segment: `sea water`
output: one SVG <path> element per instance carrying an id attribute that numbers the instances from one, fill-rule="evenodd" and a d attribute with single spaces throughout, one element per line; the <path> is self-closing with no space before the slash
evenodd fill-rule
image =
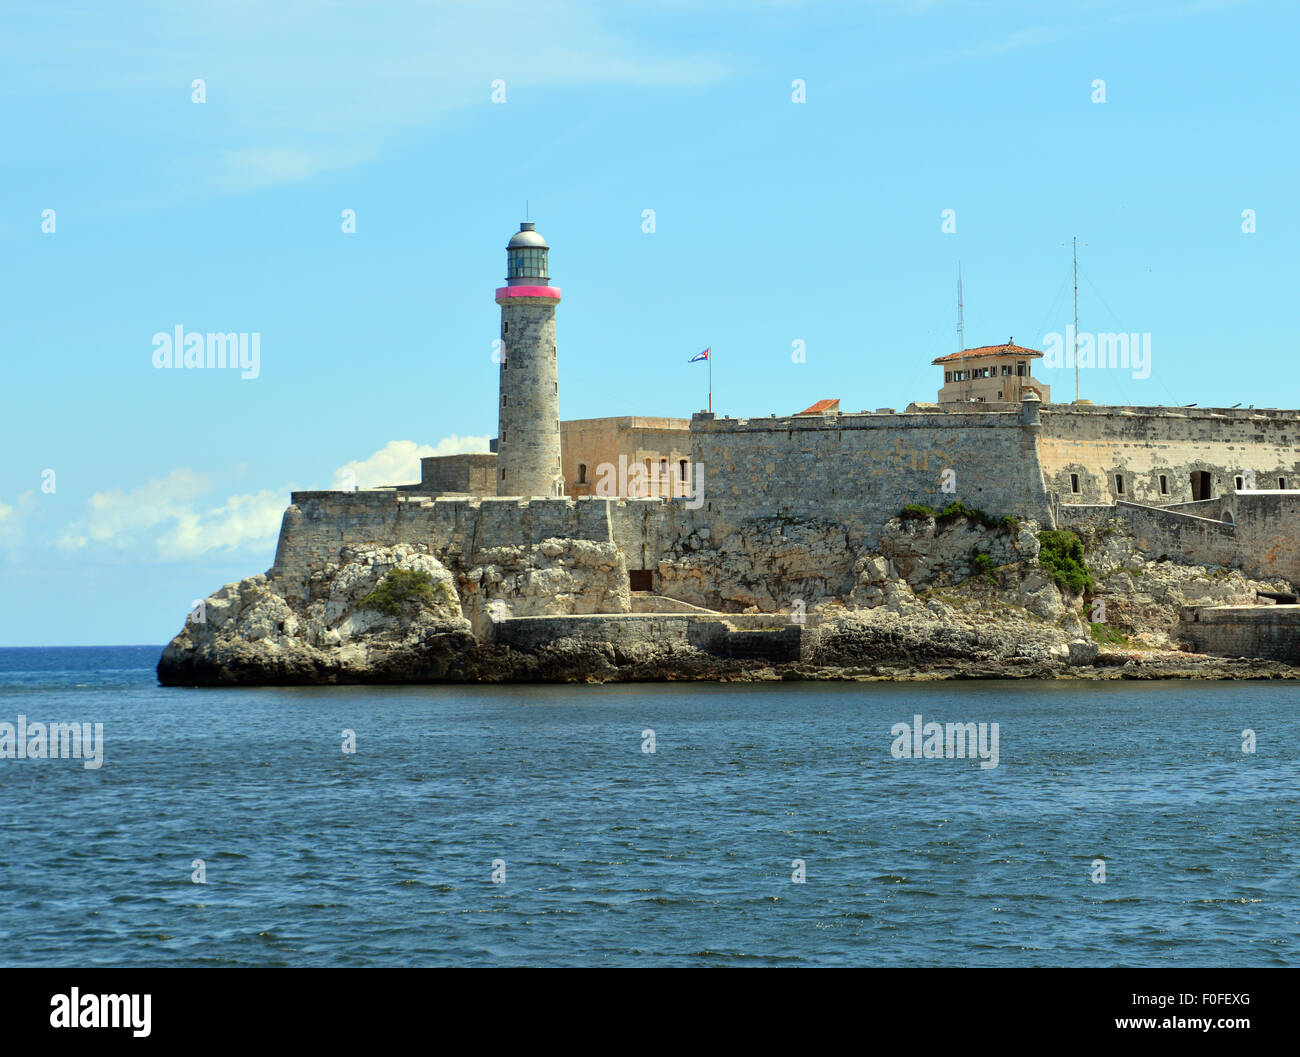
<path id="1" fill-rule="evenodd" d="M 1300 685 L 1283 682 L 1032 682 L 669 684 L 174 689 L 156 685 L 157 647 L 0 649 L 0 722 L 103 724 L 101 767 L 76 758 L 0 758 L 0 952 L 10 965 L 1275 965 L 1300 965 Z M 997 723 L 997 762 L 947 751 L 900 755 L 896 727 Z"/>

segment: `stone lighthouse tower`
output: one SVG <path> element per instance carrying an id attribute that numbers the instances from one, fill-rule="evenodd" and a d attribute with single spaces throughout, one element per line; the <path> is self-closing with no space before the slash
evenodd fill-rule
<path id="1" fill-rule="evenodd" d="M 561 461 L 555 312 L 562 293 L 549 283 L 547 243 L 531 222 L 524 222 L 509 242 L 507 285 L 496 290 L 496 302 L 501 308 L 501 348 L 497 480 L 497 496 L 563 496 Z"/>

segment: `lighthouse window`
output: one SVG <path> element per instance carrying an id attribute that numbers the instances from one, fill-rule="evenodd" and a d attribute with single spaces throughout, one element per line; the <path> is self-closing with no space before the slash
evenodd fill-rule
<path id="1" fill-rule="evenodd" d="M 504 394 L 502 396 L 502 405 L 503 407 L 508 405 L 508 395 Z"/>
<path id="2" fill-rule="evenodd" d="M 504 334 L 508 333 L 508 321 L 503 321 L 502 332 Z"/>

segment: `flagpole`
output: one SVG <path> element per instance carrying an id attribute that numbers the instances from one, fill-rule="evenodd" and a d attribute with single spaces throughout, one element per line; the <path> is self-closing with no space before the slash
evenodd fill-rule
<path id="1" fill-rule="evenodd" d="M 709 413 L 711 413 L 711 368 L 712 363 L 711 348 L 708 355 L 709 373 L 709 386 L 708 409 Z"/>

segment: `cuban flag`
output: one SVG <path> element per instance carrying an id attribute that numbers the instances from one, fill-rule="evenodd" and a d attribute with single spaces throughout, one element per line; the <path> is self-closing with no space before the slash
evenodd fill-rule
<path id="1" fill-rule="evenodd" d="M 689 363 L 709 360 L 710 347 L 688 360 Z"/>

